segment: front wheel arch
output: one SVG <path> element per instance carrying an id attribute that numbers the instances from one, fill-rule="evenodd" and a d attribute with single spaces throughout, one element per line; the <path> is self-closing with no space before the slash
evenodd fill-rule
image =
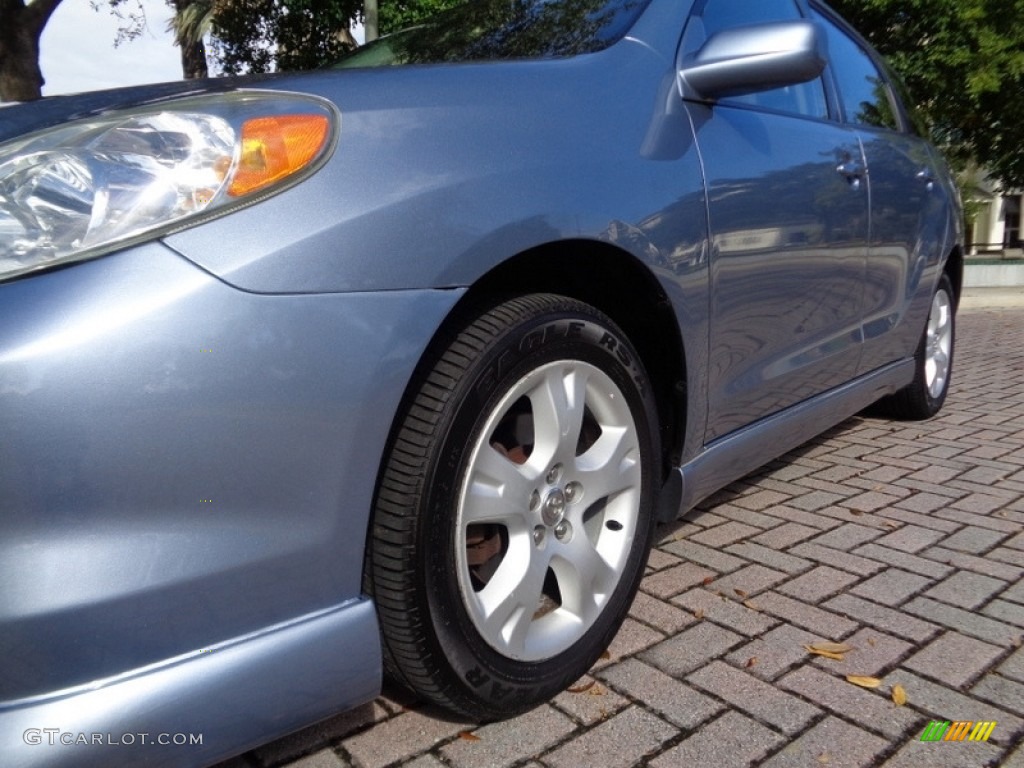
<path id="1" fill-rule="evenodd" d="M 634 344 L 649 375 L 655 394 L 661 432 L 663 480 L 682 462 L 687 435 L 687 414 L 690 386 L 687 347 L 673 303 L 647 263 L 618 245 L 592 239 L 568 239 L 542 244 L 513 255 L 480 277 L 470 288 L 451 314 L 447 327 L 456 326 L 469 315 L 504 298 L 535 293 L 553 293 L 573 298 L 595 307 L 613 320 Z"/>

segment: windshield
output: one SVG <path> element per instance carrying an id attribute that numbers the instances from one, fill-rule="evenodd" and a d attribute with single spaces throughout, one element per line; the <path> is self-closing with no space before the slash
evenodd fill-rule
<path id="1" fill-rule="evenodd" d="M 602 50 L 623 37 L 651 0 L 474 0 L 439 15 L 424 23 L 381 38 L 357 49 L 338 60 L 332 67 L 345 68 L 516 59 L 565 57 Z"/>

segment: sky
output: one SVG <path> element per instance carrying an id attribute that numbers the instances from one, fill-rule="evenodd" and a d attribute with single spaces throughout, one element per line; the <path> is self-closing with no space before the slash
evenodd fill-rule
<path id="1" fill-rule="evenodd" d="M 147 16 L 147 26 L 142 35 L 115 48 L 114 43 L 120 22 L 110 11 L 108 4 L 101 0 L 99 10 L 94 10 L 88 0 L 63 0 L 44 29 L 41 41 L 40 64 L 45 82 L 42 94 L 46 96 L 181 79 L 180 53 L 166 27 L 172 12 L 164 0 L 140 0 Z M 360 24 L 352 31 L 358 41 L 362 41 L 362 29 Z"/>
<path id="2" fill-rule="evenodd" d="M 44 96 L 180 79 L 181 73 L 180 55 L 165 27 L 172 12 L 163 0 L 142 0 L 147 19 L 147 28 L 139 38 L 113 48 L 119 23 L 105 4 L 94 11 L 88 0 L 64 0 L 57 8 L 44 30 L 41 41 L 40 65 L 46 82 L 43 89 Z"/>

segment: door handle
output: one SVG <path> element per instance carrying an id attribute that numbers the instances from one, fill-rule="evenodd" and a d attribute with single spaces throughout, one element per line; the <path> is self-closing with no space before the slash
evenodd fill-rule
<path id="1" fill-rule="evenodd" d="M 850 161 L 839 163 L 836 168 L 837 173 L 845 177 L 852 189 L 859 190 L 861 185 L 862 180 L 866 175 L 866 168 L 861 163 Z"/>
<path id="2" fill-rule="evenodd" d="M 863 164 L 850 161 L 841 163 L 837 166 L 836 171 L 840 174 L 850 179 L 859 179 L 864 177 L 866 172 Z"/>

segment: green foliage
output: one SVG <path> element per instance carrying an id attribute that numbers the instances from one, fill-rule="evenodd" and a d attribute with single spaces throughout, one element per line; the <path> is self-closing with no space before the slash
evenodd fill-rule
<path id="1" fill-rule="evenodd" d="M 223 74 L 234 74 L 315 68 L 336 59 L 353 45 L 352 40 L 344 32 L 363 18 L 363 0 L 194 0 L 190 5 L 198 10 L 191 13 L 195 18 L 182 19 L 188 27 L 199 29 L 198 18 L 203 17 L 212 34 L 211 51 Z M 379 0 L 379 17 L 382 34 L 411 26 L 439 12 L 460 4 L 465 0 Z"/>
<path id="2" fill-rule="evenodd" d="M 209 31 L 211 38 L 211 52 L 223 74 L 235 74 L 312 69 L 336 58 L 353 45 L 348 32 L 352 22 L 361 19 L 363 0 L 196 0 L 179 13 L 174 26 L 194 36 Z"/>
<path id="3" fill-rule="evenodd" d="M 386 34 L 415 25 L 435 14 L 461 4 L 465 0 L 379 0 L 379 24 L 381 35 Z"/>
<path id="4" fill-rule="evenodd" d="M 1024 187 L 1024 4 L 1024 0 L 832 0 L 831 5 L 860 30 L 904 79 L 919 110 L 931 126 L 934 138 L 957 168 L 965 168 L 970 160 L 976 161 L 1008 187 Z"/>
<path id="5" fill-rule="evenodd" d="M 168 23 L 168 29 L 174 33 L 176 44 L 187 44 L 203 41 L 207 35 L 212 34 L 214 3 L 210 0 L 196 0 L 183 6 L 171 19 Z"/>
<path id="6" fill-rule="evenodd" d="M 381 31 L 386 34 L 414 27 L 443 12 L 461 6 L 454 16 L 448 15 L 432 25 L 387 39 L 391 62 L 452 61 L 474 57 L 466 53 L 469 47 L 478 52 L 477 58 L 487 58 L 486 50 L 499 47 L 506 56 L 535 55 L 546 50 L 575 50 L 574 43 L 593 39 L 601 28 L 618 17 L 606 0 L 569 0 L 536 6 L 525 0 L 380 0 L 378 9 Z M 362 18 L 363 0 L 192 0 L 192 5 L 212 4 L 212 51 L 224 74 L 314 68 L 336 60 L 352 44 L 336 34 Z M 180 14 L 181 27 L 202 28 Z M 625 0 L 623 7 L 632 8 L 638 0 Z"/>

